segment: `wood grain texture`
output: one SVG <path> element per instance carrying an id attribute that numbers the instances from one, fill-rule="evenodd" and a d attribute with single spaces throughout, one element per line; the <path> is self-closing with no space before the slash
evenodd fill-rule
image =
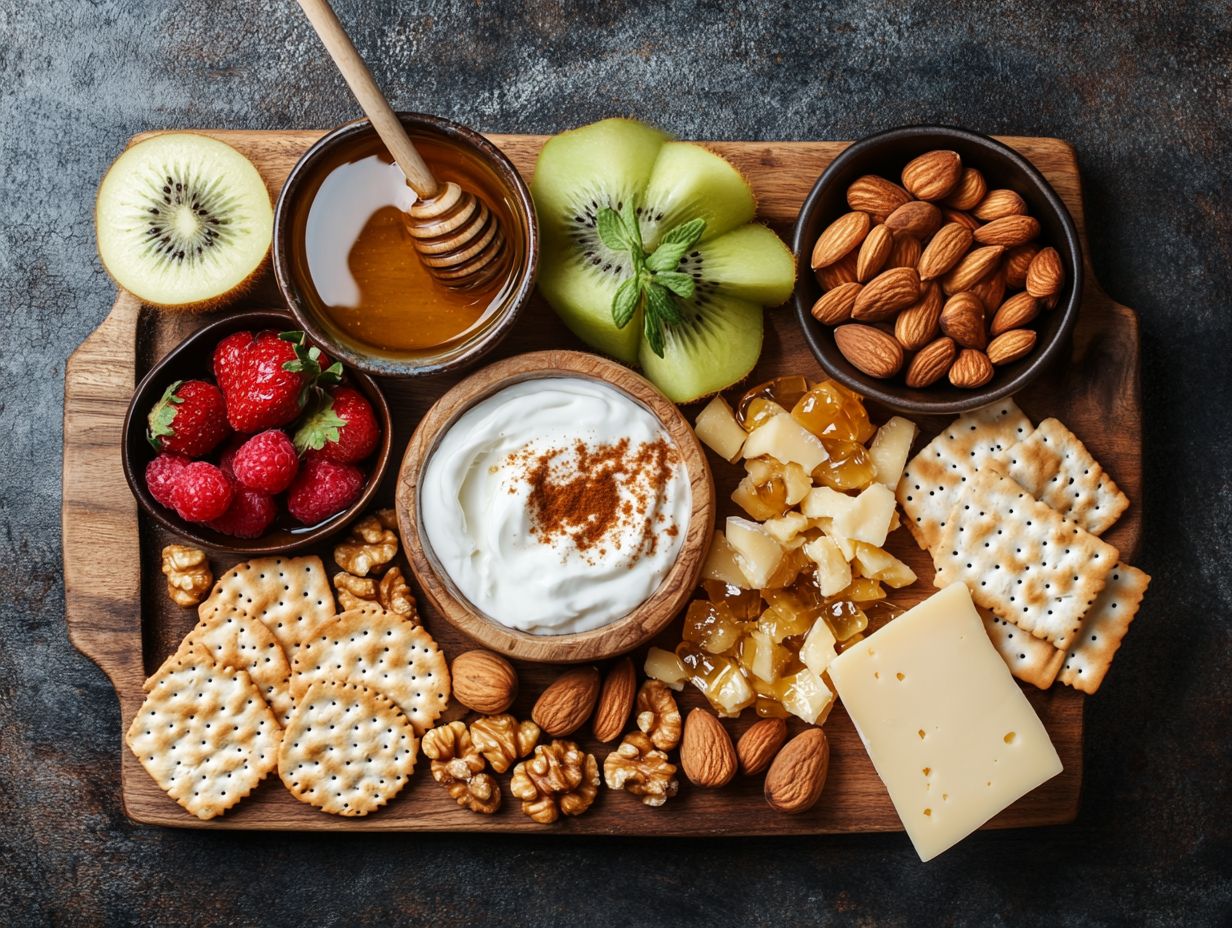
<path id="1" fill-rule="evenodd" d="M 588 353 L 556 350 L 521 354 L 482 368 L 442 396 L 421 420 L 405 449 L 394 498 L 407 557 L 421 590 L 441 616 L 467 637 L 508 657 L 535 662 L 579 662 L 601 660 L 627 653 L 660 632 L 684 607 L 697 583 L 714 527 L 714 486 L 705 454 L 690 425 L 678 409 L 642 376 L 619 363 Z M 692 489 L 690 519 L 677 559 L 656 592 L 634 611 L 612 624 L 588 632 L 548 636 L 531 634 L 502 626 L 476 613 L 441 571 L 419 530 L 418 490 L 427 461 L 448 428 L 473 405 L 516 383 L 564 374 L 607 383 L 646 407 L 663 425 L 679 453 Z"/>
<path id="2" fill-rule="evenodd" d="M 209 316 L 170 316 L 145 309 L 121 294 L 111 314 L 70 360 L 66 374 L 64 529 L 67 617 L 73 642 L 108 674 L 118 692 L 125 727 L 141 701 L 141 682 L 192 625 L 195 613 L 169 603 L 155 558 L 168 538 L 152 525 L 140 522 L 119 468 L 119 423 L 136 377 Z M 589 814 L 550 827 L 561 833 L 675 835 L 789 834 L 899 830 L 901 825 L 846 714 L 838 709 L 825 727 L 832 743 L 831 774 L 821 801 L 803 816 L 780 816 L 765 807 L 759 778 L 740 778 L 720 791 L 687 788 L 663 809 L 647 809 L 630 796 L 603 790 Z M 1087 259 L 1087 287 L 1069 361 L 1017 399 L 1034 420 L 1056 415 L 1078 433 L 1134 503 L 1106 538 L 1131 561 L 1141 536 L 1142 473 L 1138 327 L 1135 313 L 1111 301 L 1096 284 Z M 232 811 L 206 824 L 189 816 L 159 790 L 120 740 L 125 810 L 134 820 L 171 826 L 246 829 L 543 831 L 508 801 L 497 815 L 483 818 L 461 809 L 422 771 L 389 807 L 369 819 L 345 820 L 328 817 L 294 800 L 273 778 Z M 844 142 L 720 142 L 710 146 L 733 161 L 751 179 L 763 218 L 786 238 L 804 195 Z M 993 819 L 991 828 L 1071 822 L 1077 812 L 1082 774 L 1082 696 L 1067 687 L 1027 691 L 1056 745 L 1066 771 Z M 298 157 L 322 132 L 209 132 L 252 157 L 275 192 Z M 821 377 L 789 307 L 768 313 L 764 352 L 750 382 L 789 372 Z M 1046 174 L 1083 229 L 1080 179 L 1072 148 L 1054 139 L 1005 138 Z M 461 378 L 450 375 L 385 386 L 395 415 L 395 447 L 402 447 L 432 402 Z M 537 299 L 493 359 L 531 350 L 580 347 Z M 894 599 L 909 607 L 931 592 L 932 564 L 903 531 L 888 546 L 916 570 L 922 581 Z M 555 671 L 551 666 L 520 663 L 521 691 L 513 711 L 523 718 Z M 493 136 L 527 176 L 544 139 L 530 136 Z M 720 518 L 734 510 L 728 498 L 741 470 L 711 457 Z M 420 598 L 428 625 L 450 656 L 471 647 Z M 280 305 L 268 274 L 245 305 Z M 671 647 L 680 626 L 675 622 L 657 641 Z M 726 725 L 735 738 L 753 722 L 746 718 Z M 601 761 L 611 747 L 582 739 Z M 945 420 L 920 422 L 925 439 Z M 682 699 L 684 709 L 701 703 L 690 691 Z M 231 565 L 215 559 L 216 574 Z M 392 479 L 382 491 L 392 501 Z"/>

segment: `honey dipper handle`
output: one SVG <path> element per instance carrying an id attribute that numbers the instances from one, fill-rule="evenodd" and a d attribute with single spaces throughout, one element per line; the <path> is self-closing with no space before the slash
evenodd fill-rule
<path id="1" fill-rule="evenodd" d="M 386 100 L 327 0 L 297 0 L 374 128 L 404 174 L 408 183 L 422 199 L 430 199 L 437 195 L 439 185 L 408 136 L 400 121 Z"/>

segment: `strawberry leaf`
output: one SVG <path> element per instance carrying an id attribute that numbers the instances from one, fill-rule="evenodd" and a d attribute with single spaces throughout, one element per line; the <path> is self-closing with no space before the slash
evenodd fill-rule
<path id="1" fill-rule="evenodd" d="M 348 423 L 336 414 L 331 396 L 322 392 L 322 399 L 311 413 L 304 419 L 294 435 L 293 441 L 297 450 L 301 455 L 309 450 L 320 450 L 328 443 L 337 442 L 339 438 L 339 430 Z"/>
<path id="2" fill-rule="evenodd" d="M 183 404 L 183 399 L 175 395 L 175 391 L 180 387 L 183 382 L 177 380 L 170 385 L 152 408 L 148 417 L 148 428 L 146 436 L 148 442 L 157 452 L 162 450 L 161 442 L 157 439 L 164 437 L 172 437 L 176 434 L 172 425 L 176 412 L 176 406 Z"/>

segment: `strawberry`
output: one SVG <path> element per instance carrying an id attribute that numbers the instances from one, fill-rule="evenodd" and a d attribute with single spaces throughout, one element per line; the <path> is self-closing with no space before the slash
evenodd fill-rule
<path id="1" fill-rule="evenodd" d="M 265 493 L 240 486 L 236 491 L 231 505 L 222 516 L 210 522 L 208 526 L 221 533 L 241 538 L 257 538 L 265 533 L 276 517 L 277 507 L 272 497 Z"/>
<path id="2" fill-rule="evenodd" d="M 272 494 L 280 493 L 288 487 L 295 477 L 299 467 L 299 459 L 294 445 L 283 431 L 271 429 L 249 438 L 235 453 L 231 463 L 236 480 L 246 488 Z"/>
<path id="3" fill-rule="evenodd" d="M 204 456 L 214 449 L 230 432 L 226 418 L 226 410 L 222 392 L 213 384 L 200 380 L 172 382 L 148 414 L 147 440 L 156 451 L 177 453 L 192 458 Z"/>
<path id="4" fill-rule="evenodd" d="M 308 347 L 304 332 L 277 333 L 263 330 L 255 335 L 247 332 L 236 333 L 223 340 L 215 349 L 214 372 L 226 402 L 227 418 L 232 428 L 241 433 L 253 433 L 286 425 L 298 417 L 313 386 L 338 383 L 342 372 L 341 364 L 333 363 L 315 347 Z"/>
<path id="5" fill-rule="evenodd" d="M 175 510 L 180 517 L 191 522 L 207 523 L 222 516 L 230 506 L 234 495 L 234 484 L 217 466 L 203 461 L 193 461 L 184 466 L 174 484 L 172 491 L 172 501 Z"/>
<path id="6" fill-rule="evenodd" d="M 187 457 L 172 453 L 160 453 L 146 466 L 145 475 L 147 487 L 151 495 L 161 505 L 168 508 L 174 508 L 173 495 L 174 486 L 178 481 L 184 468 L 191 462 Z"/>
<path id="7" fill-rule="evenodd" d="M 350 387 L 341 386 L 325 392 L 320 402 L 296 432 L 295 447 L 301 452 L 317 452 L 320 456 L 339 463 L 356 463 L 372 453 L 380 437 L 380 430 L 371 405 L 362 393 Z"/>
<path id="8" fill-rule="evenodd" d="M 290 488 L 287 499 L 287 507 L 292 516 L 305 525 L 315 525 L 347 508 L 360 495 L 365 483 L 365 475 L 360 469 L 352 465 L 337 463 L 315 455 L 306 459 L 296 479 Z"/>

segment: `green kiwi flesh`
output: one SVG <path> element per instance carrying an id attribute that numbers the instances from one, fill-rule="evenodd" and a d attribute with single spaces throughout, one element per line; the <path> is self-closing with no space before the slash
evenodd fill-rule
<path id="1" fill-rule="evenodd" d="M 789 297 L 794 281 L 794 262 L 790 252 L 770 229 L 752 222 L 757 206 L 747 182 L 730 163 L 699 145 L 669 140 L 662 132 L 629 119 L 609 119 L 558 135 L 544 145 L 531 186 L 543 235 L 539 290 L 569 328 L 587 344 L 626 363 L 639 366 L 670 399 L 685 403 L 722 389 L 746 376 L 758 359 L 762 341 L 761 306 L 777 306 Z M 678 302 L 685 321 L 669 328 L 662 359 L 644 344 L 641 311 L 622 329 L 612 321 L 612 299 L 618 287 L 632 273 L 629 254 L 610 250 L 598 237 L 595 218 L 603 206 L 618 210 L 630 200 L 635 204 L 646 252 L 651 252 L 663 234 L 679 224 L 701 217 L 706 224 L 700 241 L 682 257 L 677 269 L 695 278 L 695 297 Z"/>
<path id="2" fill-rule="evenodd" d="M 213 306 L 242 291 L 263 264 L 270 248 L 273 216 L 270 197 L 261 175 L 250 161 L 232 147 L 209 137 L 188 133 L 171 133 L 151 137 L 129 148 L 112 164 L 99 187 L 95 216 L 99 253 L 104 266 L 117 284 L 147 303 L 168 307 L 193 308 Z"/>

